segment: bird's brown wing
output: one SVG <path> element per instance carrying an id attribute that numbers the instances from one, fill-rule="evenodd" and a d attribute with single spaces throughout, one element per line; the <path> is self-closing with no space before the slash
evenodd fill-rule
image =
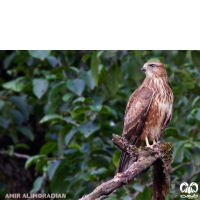
<path id="1" fill-rule="evenodd" d="M 130 143 L 135 144 L 142 131 L 146 117 L 152 101 L 153 97 L 153 90 L 148 87 L 144 86 L 140 86 L 131 96 L 128 102 L 125 113 L 124 123 L 123 136 L 127 139 L 128 139 Z M 126 159 L 127 161 L 128 156 L 125 152 L 121 152 L 120 160 L 117 168 L 116 173 L 123 172 L 125 167 Z"/>

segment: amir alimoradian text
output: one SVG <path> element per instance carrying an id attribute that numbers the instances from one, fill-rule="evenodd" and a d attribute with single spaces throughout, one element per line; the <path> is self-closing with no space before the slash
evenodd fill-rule
<path id="1" fill-rule="evenodd" d="M 34 194 L 30 194 L 26 193 L 26 194 L 13 193 L 11 194 L 7 194 L 6 193 L 5 198 L 66 198 L 66 194 L 40 194 L 42 193 Z"/>

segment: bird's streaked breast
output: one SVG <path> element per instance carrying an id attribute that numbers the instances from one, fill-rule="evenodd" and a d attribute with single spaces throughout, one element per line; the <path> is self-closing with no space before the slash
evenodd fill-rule
<path id="1" fill-rule="evenodd" d="M 171 90 L 166 81 L 165 81 L 161 78 L 157 78 L 153 79 L 149 79 L 147 85 L 152 88 L 154 92 L 154 97 L 150 108 L 149 113 L 147 116 L 143 132 L 140 137 L 144 140 L 144 139 L 148 134 L 148 138 L 152 141 L 155 139 L 159 139 L 160 137 L 162 126 L 166 118 L 169 118 L 172 112 L 173 98 L 173 94 Z"/>

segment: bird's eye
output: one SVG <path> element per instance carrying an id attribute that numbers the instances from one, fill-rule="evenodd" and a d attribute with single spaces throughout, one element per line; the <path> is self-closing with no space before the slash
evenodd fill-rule
<path id="1" fill-rule="evenodd" d="M 151 64 L 150 67 L 154 68 L 156 66 L 153 64 Z"/>

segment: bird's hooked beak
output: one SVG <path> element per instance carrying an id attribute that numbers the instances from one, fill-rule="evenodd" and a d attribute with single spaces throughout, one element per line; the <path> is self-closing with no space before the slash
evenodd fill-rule
<path id="1" fill-rule="evenodd" d="M 141 71 L 146 71 L 147 68 L 146 63 L 141 69 Z"/>

